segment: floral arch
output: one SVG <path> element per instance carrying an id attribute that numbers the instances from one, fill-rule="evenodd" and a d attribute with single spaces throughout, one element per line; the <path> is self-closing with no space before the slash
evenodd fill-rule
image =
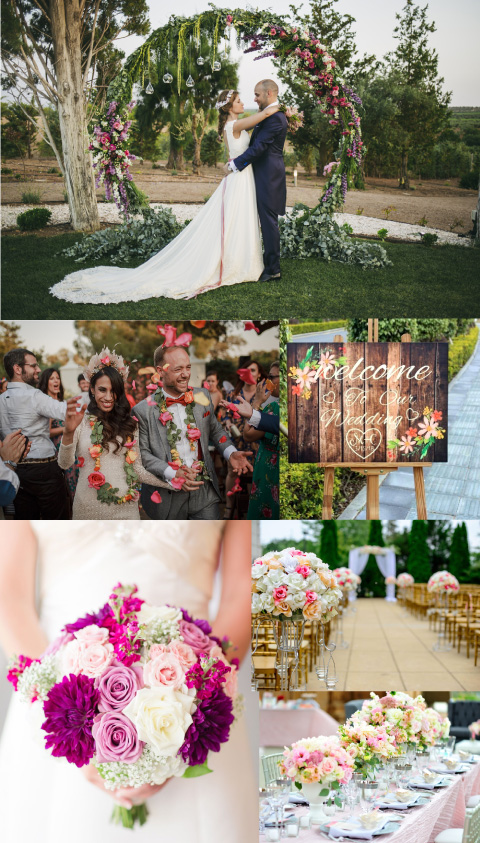
<path id="1" fill-rule="evenodd" d="M 369 555 L 374 555 L 380 571 L 385 578 L 396 578 L 396 558 L 395 549 L 391 547 L 367 546 L 354 548 L 350 550 L 348 567 L 357 575 L 361 575 L 368 561 Z M 386 584 L 386 602 L 395 602 L 395 584 Z M 356 593 L 352 593 L 353 600 Z"/>
<path id="2" fill-rule="evenodd" d="M 157 29 L 149 37 L 126 61 L 121 71 L 111 82 L 108 89 L 109 113 L 97 131 L 91 148 L 94 154 L 99 152 L 100 137 L 112 127 L 114 118 L 124 109 L 131 98 L 134 84 L 138 83 L 149 88 L 151 60 L 160 66 L 164 55 L 175 56 L 177 68 L 177 85 L 189 87 L 188 70 L 186 63 L 189 42 L 199 42 L 201 34 L 207 35 L 212 44 L 211 55 L 203 59 L 213 73 L 219 69 L 217 53 L 220 42 L 235 31 L 238 45 L 247 53 L 257 52 L 259 57 L 273 56 L 290 65 L 291 72 L 299 75 L 333 126 L 340 126 L 342 134 L 335 167 L 331 168 L 319 205 L 330 214 L 343 203 L 349 186 L 361 166 L 362 148 L 360 120 L 356 107 L 362 103 L 358 96 L 346 86 L 335 61 L 314 34 L 300 27 L 293 27 L 284 23 L 281 18 L 268 11 L 236 9 L 232 10 L 212 8 L 189 19 L 172 16 L 167 25 Z M 124 210 L 133 209 L 139 194 L 128 174 L 121 196 L 113 190 L 116 200 L 124 199 Z M 121 145 L 126 136 L 122 137 L 113 136 L 112 159 L 123 156 Z M 120 164 L 127 171 L 129 161 L 124 159 L 111 161 L 111 171 Z M 167 72 L 163 79 L 173 84 L 173 77 Z M 124 127 L 126 119 L 117 122 Z M 118 148 L 119 156 L 114 155 Z"/>

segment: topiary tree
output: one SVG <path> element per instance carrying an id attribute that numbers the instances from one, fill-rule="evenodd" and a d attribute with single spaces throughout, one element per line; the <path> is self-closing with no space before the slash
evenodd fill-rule
<path id="1" fill-rule="evenodd" d="M 427 542 L 427 525 L 426 521 L 416 520 L 412 522 L 409 540 L 409 553 L 407 563 L 407 571 L 414 577 L 415 582 L 426 583 L 431 575 L 432 571 L 430 558 L 430 554 Z"/>
<path id="2" fill-rule="evenodd" d="M 338 546 L 337 523 L 335 520 L 326 520 L 322 522 L 323 525 L 320 536 L 320 558 L 332 569 L 338 567 Z"/>
<path id="3" fill-rule="evenodd" d="M 384 578 L 380 571 L 374 554 L 370 554 L 367 561 L 367 564 L 362 573 L 362 580 L 360 592 L 361 596 L 385 597 L 385 587 Z M 382 524 L 380 520 L 371 520 L 370 524 L 369 533 L 368 544 L 372 546 L 384 547 Z"/>

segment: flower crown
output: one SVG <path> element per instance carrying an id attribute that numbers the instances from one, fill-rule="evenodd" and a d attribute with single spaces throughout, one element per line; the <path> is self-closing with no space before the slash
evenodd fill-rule
<path id="1" fill-rule="evenodd" d="M 110 366 L 116 369 L 120 374 L 125 382 L 127 381 L 129 370 L 122 356 L 118 355 L 113 351 L 111 352 L 108 348 L 104 346 L 100 353 L 93 355 L 84 371 L 84 374 L 90 383 L 92 376 L 107 366 Z"/>
<path id="2" fill-rule="evenodd" d="M 215 109 L 220 110 L 223 106 L 227 104 L 230 98 L 234 92 L 233 89 L 229 90 L 226 99 L 222 101 L 217 101 L 216 105 L 215 103 Z"/>

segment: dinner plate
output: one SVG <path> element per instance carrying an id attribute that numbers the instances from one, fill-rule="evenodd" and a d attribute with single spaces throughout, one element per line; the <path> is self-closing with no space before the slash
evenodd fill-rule
<path id="1" fill-rule="evenodd" d="M 372 836 L 378 836 L 386 834 L 391 834 L 397 831 L 401 828 L 401 822 L 389 821 L 380 829 L 373 831 Z M 319 827 L 323 833 L 328 835 L 329 831 L 329 825 L 325 825 Z M 351 839 L 356 839 L 350 834 L 347 836 Z M 361 840 L 365 838 L 355 838 Z"/>

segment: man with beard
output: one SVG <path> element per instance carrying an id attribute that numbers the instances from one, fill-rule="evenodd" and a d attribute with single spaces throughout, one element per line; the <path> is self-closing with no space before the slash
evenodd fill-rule
<path id="1" fill-rule="evenodd" d="M 30 444 L 30 452 L 17 464 L 9 460 L 9 466 L 16 471 L 20 484 L 15 501 L 15 519 L 57 519 L 65 520 L 70 518 L 70 506 L 63 473 L 58 465 L 56 451 L 50 436 L 50 419 L 54 418 L 64 420 L 68 405 L 77 403 L 76 398 L 61 402 L 53 399 L 36 388 L 41 370 L 33 353 L 23 348 L 10 350 L 4 357 L 4 365 L 9 382 L 6 391 L 0 395 L 0 439 L 19 430 Z"/>

